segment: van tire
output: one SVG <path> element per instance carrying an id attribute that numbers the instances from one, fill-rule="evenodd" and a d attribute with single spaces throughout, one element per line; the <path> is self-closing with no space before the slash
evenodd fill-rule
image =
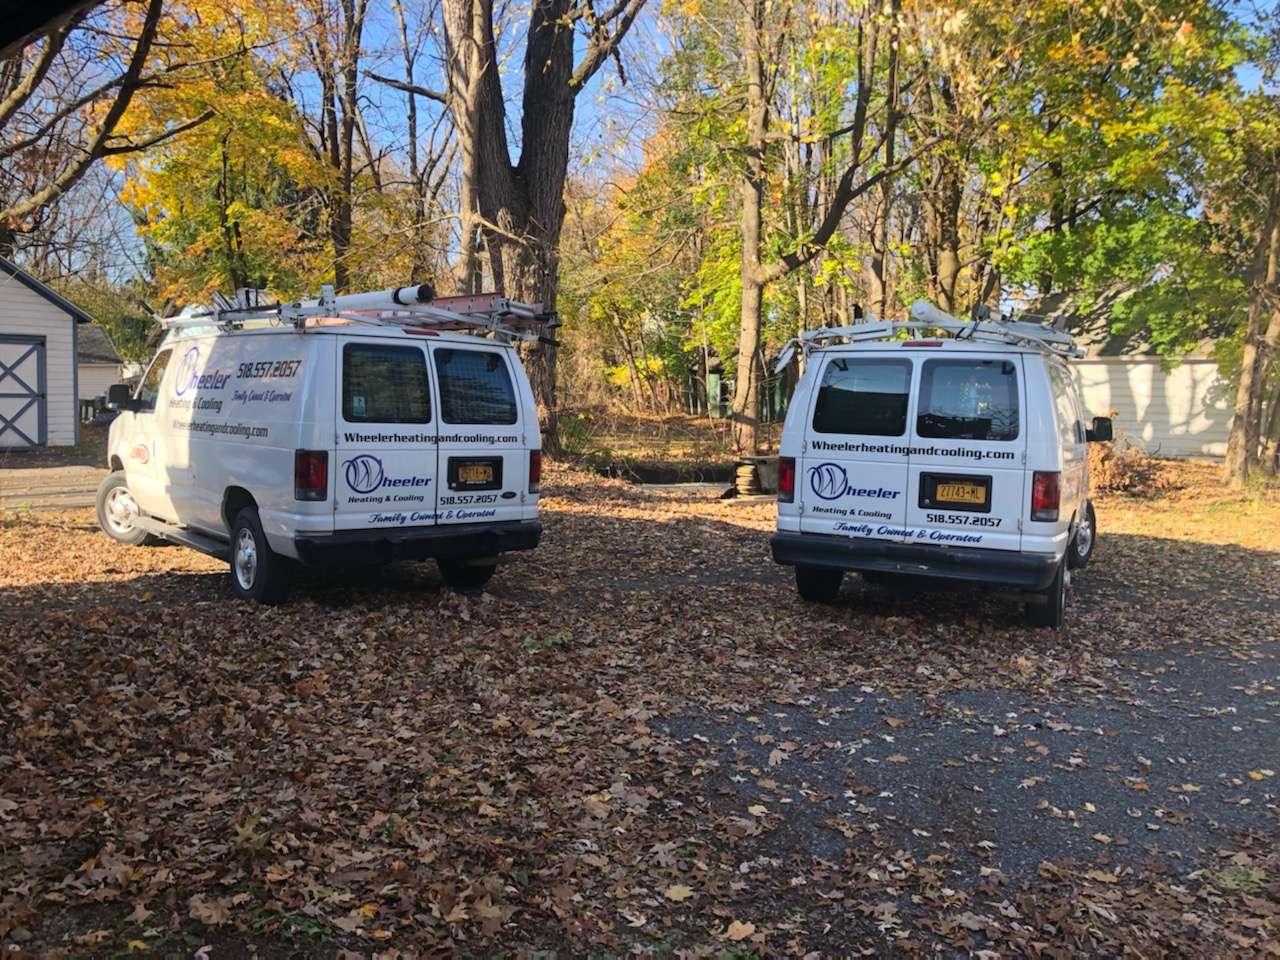
<path id="1" fill-rule="evenodd" d="M 1096 515 L 1091 501 L 1087 501 L 1084 516 L 1079 524 L 1068 548 L 1068 561 L 1072 569 L 1081 569 L 1088 565 L 1096 549 L 1097 537 Z"/>
<path id="2" fill-rule="evenodd" d="M 124 472 L 119 470 L 110 473 L 101 481 L 96 496 L 96 513 L 100 527 L 107 536 L 119 543 L 132 546 L 153 545 L 163 542 L 134 524 L 133 520 L 140 515 L 140 511 L 128 487 Z"/>
<path id="3" fill-rule="evenodd" d="M 473 590 L 483 587 L 493 576 L 496 569 L 496 563 L 480 565 L 467 564 L 457 560 L 437 558 L 437 565 L 446 585 L 455 590 Z"/>
<path id="4" fill-rule="evenodd" d="M 1067 571 L 1068 562 L 1064 559 L 1058 566 L 1052 582 L 1040 595 L 1045 598 L 1045 602 L 1027 603 L 1025 609 L 1027 619 L 1032 626 L 1049 628 L 1056 631 L 1061 628 L 1064 622 L 1068 576 Z"/>
<path id="5" fill-rule="evenodd" d="M 833 601 L 838 594 L 844 573 L 842 570 L 822 567 L 796 566 L 795 571 L 796 588 L 801 598 L 809 602 L 824 603 Z"/>
<path id="6" fill-rule="evenodd" d="M 247 507 L 240 510 L 232 524 L 230 570 L 233 591 L 238 598 L 268 605 L 277 605 L 285 600 L 292 582 L 293 564 L 289 559 L 274 553 L 268 544 L 256 508 Z"/>

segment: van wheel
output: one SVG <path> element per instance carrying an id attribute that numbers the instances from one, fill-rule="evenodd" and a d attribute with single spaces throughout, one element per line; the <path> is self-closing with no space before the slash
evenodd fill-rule
<path id="1" fill-rule="evenodd" d="M 293 565 L 289 559 L 274 553 L 269 547 L 256 509 L 247 507 L 239 511 L 232 525 L 230 568 L 233 591 L 238 598 L 274 606 L 284 601 L 292 581 Z"/>
<path id="2" fill-rule="evenodd" d="M 1053 630 L 1060 629 L 1064 621 L 1067 588 L 1069 580 L 1066 559 L 1058 566 L 1053 580 L 1047 589 L 1039 593 L 1045 598 L 1045 602 L 1027 603 L 1025 607 L 1026 616 L 1031 625 L 1039 627 L 1047 627 Z"/>
<path id="3" fill-rule="evenodd" d="M 1081 569 L 1088 565 L 1096 548 L 1097 536 L 1096 517 L 1092 501 L 1087 501 L 1084 515 L 1068 548 L 1068 561 L 1072 569 Z"/>
<path id="4" fill-rule="evenodd" d="M 481 588 L 493 577 L 497 564 L 473 565 L 450 559 L 437 558 L 437 564 L 446 585 L 455 590 L 469 590 Z"/>
<path id="5" fill-rule="evenodd" d="M 834 600 L 839 591 L 844 572 L 838 569 L 818 567 L 795 566 L 795 578 L 797 590 L 802 599 L 811 602 L 825 603 Z"/>
<path id="6" fill-rule="evenodd" d="M 140 511 L 128 487 L 123 471 L 113 471 L 106 476 L 99 485 L 96 497 L 96 512 L 100 527 L 110 538 L 120 543 L 133 546 L 158 544 L 162 541 L 135 525 Z"/>

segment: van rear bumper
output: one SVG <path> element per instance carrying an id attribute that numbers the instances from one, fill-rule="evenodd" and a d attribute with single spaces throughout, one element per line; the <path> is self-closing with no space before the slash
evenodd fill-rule
<path id="1" fill-rule="evenodd" d="M 771 538 L 772 557 L 779 564 L 910 575 L 1028 590 L 1040 590 L 1048 587 L 1061 561 L 1050 554 L 1029 554 L 962 547 L 850 538 L 829 535 L 777 532 Z"/>
<path id="2" fill-rule="evenodd" d="M 444 525 L 431 527 L 397 528 L 338 532 L 319 536 L 297 537 L 294 542 L 300 562 L 309 567 L 342 567 L 386 563 L 400 560 L 490 558 L 505 552 L 534 549 L 540 541 L 542 526 L 539 521 L 510 521 L 497 523 Z"/>

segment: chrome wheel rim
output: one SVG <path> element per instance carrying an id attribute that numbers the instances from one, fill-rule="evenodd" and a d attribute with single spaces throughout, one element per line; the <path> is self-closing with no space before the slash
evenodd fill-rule
<path id="1" fill-rule="evenodd" d="M 1093 547 L 1093 526 L 1087 513 L 1079 525 L 1076 534 L 1076 551 L 1079 556 L 1086 557 L 1090 554 Z"/>
<path id="2" fill-rule="evenodd" d="M 133 532 L 139 512 L 137 505 L 127 487 L 119 486 L 110 491 L 106 498 L 104 514 L 106 520 L 113 532 L 119 535 L 127 535 Z"/>
<path id="3" fill-rule="evenodd" d="M 251 532 L 247 530 L 241 530 L 236 541 L 233 562 L 236 579 L 242 589 L 247 590 L 251 589 L 256 578 L 258 567 L 258 552 L 256 542 Z"/>

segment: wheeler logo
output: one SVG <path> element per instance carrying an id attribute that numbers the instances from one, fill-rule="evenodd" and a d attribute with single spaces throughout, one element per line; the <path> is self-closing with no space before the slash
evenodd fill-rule
<path id="1" fill-rule="evenodd" d="M 180 360 L 175 381 L 175 394 L 180 397 L 199 380 L 196 371 L 198 367 L 200 354 L 198 346 L 191 346 Z"/>
<path id="2" fill-rule="evenodd" d="M 358 493 L 367 494 L 377 490 L 382 484 L 384 477 L 383 463 L 377 458 L 367 454 L 358 456 L 345 462 L 345 475 L 348 486 Z"/>
<path id="3" fill-rule="evenodd" d="M 370 494 L 382 488 L 419 487 L 428 487 L 432 479 L 414 476 L 406 477 L 391 477 L 386 475 L 382 461 L 377 457 L 367 454 L 360 454 L 344 462 L 345 478 L 350 489 L 360 494 Z"/>
<path id="4" fill-rule="evenodd" d="M 191 346 L 180 360 L 176 376 L 174 389 L 176 396 L 181 397 L 189 390 L 220 390 L 224 388 L 231 375 L 222 373 L 218 369 L 202 374 L 198 374 L 200 355 L 198 346 Z"/>
<path id="5" fill-rule="evenodd" d="M 835 500 L 843 497 L 848 487 L 847 473 L 840 465 L 828 462 L 817 466 L 811 470 L 809 480 L 811 489 L 816 496 L 824 500 Z"/>
<path id="6" fill-rule="evenodd" d="M 811 468 L 809 475 L 809 483 L 814 495 L 823 500 L 832 501 L 845 497 L 887 499 L 896 499 L 902 491 L 878 487 L 855 487 L 850 484 L 845 468 L 836 463 L 827 462 Z"/>

